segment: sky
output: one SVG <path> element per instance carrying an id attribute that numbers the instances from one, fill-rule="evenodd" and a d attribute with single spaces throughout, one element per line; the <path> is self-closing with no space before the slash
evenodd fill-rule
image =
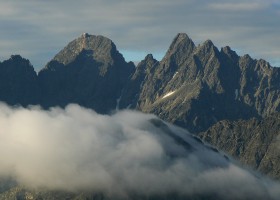
<path id="1" fill-rule="evenodd" d="M 40 69 L 71 41 L 85 32 L 94 35 L 102 35 L 111 38 L 127 61 L 138 62 L 144 58 L 146 54 L 151 53 L 159 60 L 163 57 L 176 34 L 180 32 L 187 33 L 195 44 L 199 44 L 210 38 L 218 48 L 228 45 L 240 55 L 249 54 L 254 58 L 267 60 L 274 66 L 280 66 L 280 0 L 171 0 L 81 0 L 77 1 L 71 0 L 18 0 L 8 1 L 0 0 L 0 60 L 8 59 L 12 54 L 19 54 L 30 60 L 36 70 Z"/>

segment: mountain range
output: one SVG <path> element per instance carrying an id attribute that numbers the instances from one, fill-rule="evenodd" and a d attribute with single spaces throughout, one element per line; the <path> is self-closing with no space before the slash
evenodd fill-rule
<path id="1" fill-rule="evenodd" d="M 16 55 L 7 60 L 0 63 L 0 74 L 1 78 L 0 99 L 10 105 L 19 104 L 25 106 L 32 104 L 38 104 L 46 108 L 53 106 L 64 106 L 70 103 L 76 103 L 95 110 L 100 113 L 107 113 L 115 109 L 118 103 L 119 109 L 128 108 L 140 110 L 144 112 L 154 113 L 163 119 L 185 128 L 194 133 L 204 131 L 217 122 L 224 119 L 232 120 L 243 119 L 248 119 L 253 117 L 262 118 L 279 111 L 280 107 L 279 89 L 280 69 L 272 66 L 264 60 L 256 60 L 247 55 L 239 56 L 229 47 L 223 47 L 219 51 L 209 39 L 197 47 L 186 34 L 180 33 L 175 37 L 163 59 L 159 62 L 150 54 L 135 67 L 132 62 L 126 62 L 112 41 L 106 37 L 90 35 L 86 33 L 71 42 L 50 61 L 37 75 L 29 61 Z"/>
<path id="2" fill-rule="evenodd" d="M 280 179 L 280 162 L 279 137 L 280 119 L 279 115 L 280 107 L 280 68 L 273 67 L 264 59 L 256 60 L 247 55 L 240 56 L 228 46 L 219 49 L 209 40 L 196 46 L 186 33 L 177 34 L 162 60 L 158 62 L 150 53 L 136 66 L 131 62 L 127 62 L 111 40 L 103 36 L 96 36 L 85 33 L 71 42 L 63 49 L 37 73 L 29 61 L 19 55 L 14 55 L 9 59 L 0 63 L 0 100 L 12 106 L 20 105 L 26 107 L 33 105 L 39 105 L 45 109 L 56 106 L 64 107 L 71 103 L 75 103 L 87 108 L 94 109 L 97 113 L 106 114 L 125 109 L 131 109 L 154 114 L 166 121 L 184 128 L 237 159 L 241 162 L 254 168 L 276 179 Z"/>

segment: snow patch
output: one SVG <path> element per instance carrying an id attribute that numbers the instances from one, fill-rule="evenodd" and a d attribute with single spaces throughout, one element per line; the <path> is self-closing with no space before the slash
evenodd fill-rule
<path id="1" fill-rule="evenodd" d="M 167 97 L 172 95 L 175 91 L 172 91 L 168 93 L 163 96 L 162 99 L 166 98 Z"/>
<path id="2" fill-rule="evenodd" d="M 179 72 L 175 72 L 172 78 L 173 79 L 178 73 Z"/>

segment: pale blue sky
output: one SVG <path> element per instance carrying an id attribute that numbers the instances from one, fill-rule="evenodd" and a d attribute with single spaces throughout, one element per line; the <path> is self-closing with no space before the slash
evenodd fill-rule
<path id="1" fill-rule="evenodd" d="M 144 58 L 146 54 L 153 53 L 158 60 L 164 55 L 172 40 L 178 32 L 186 32 L 197 45 L 210 38 L 218 48 L 229 45 L 241 55 L 247 53 L 257 59 L 262 58 L 274 65 L 280 66 L 280 7 L 279 0 L 211 0 L 126 0 L 48 0 L 18 0 L 8 1 L 0 0 L 0 60 L 7 59 L 12 54 L 19 54 L 29 59 L 36 69 L 40 69 L 49 61 L 68 43 L 85 32 L 96 35 L 103 35 L 113 40 L 120 52 L 124 54 L 127 61 L 139 61 Z"/>

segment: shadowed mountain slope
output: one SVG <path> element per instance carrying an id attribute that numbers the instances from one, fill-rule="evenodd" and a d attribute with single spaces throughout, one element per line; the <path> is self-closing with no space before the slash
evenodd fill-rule
<path id="1" fill-rule="evenodd" d="M 85 33 L 71 42 L 54 57 L 37 75 L 29 61 L 19 56 L 13 56 L 9 59 L 0 63 L 0 100 L 10 105 L 41 105 L 44 109 L 56 106 L 64 107 L 70 103 L 76 103 L 85 107 L 94 109 L 98 113 L 106 114 L 119 109 L 129 108 L 155 114 L 162 119 L 188 129 L 191 132 L 196 134 L 208 130 L 202 137 L 209 142 L 237 157 L 243 162 L 254 166 L 263 172 L 278 177 L 276 164 L 269 164 L 269 162 L 276 163 L 275 159 L 262 165 L 264 156 L 271 146 L 273 152 L 271 157 L 276 157 L 280 154 L 275 149 L 273 145 L 277 128 L 273 128 L 274 132 L 266 133 L 263 127 L 270 129 L 267 121 L 271 116 L 277 125 L 279 119 L 272 114 L 280 111 L 280 68 L 271 67 L 269 63 L 262 59 L 258 60 L 252 58 L 248 55 L 240 56 L 228 47 L 224 47 L 219 50 L 210 39 L 196 46 L 186 33 L 179 33 L 174 39 L 162 60 L 158 61 L 150 54 L 135 67 L 132 62 L 126 62 L 112 41 L 106 37 L 91 35 Z M 258 148 L 249 147 L 244 154 L 238 154 L 239 142 L 230 137 L 243 138 L 246 144 L 263 144 L 267 147 L 258 154 Z M 230 136 L 224 136 L 223 130 L 228 122 L 233 129 Z M 227 138 L 214 140 L 209 138 L 206 133 L 216 137 Z M 262 126 L 258 127 L 255 122 L 263 119 Z M 224 142 L 231 142 L 227 148 Z M 246 127 L 252 127 L 247 133 Z M 262 139 L 255 140 L 258 135 Z M 229 120 L 224 122 L 218 123 L 222 120 Z"/>
<path id="2" fill-rule="evenodd" d="M 228 47 L 224 47 L 219 51 L 209 39 L 196 47 L 189 37 L 185 34 L 178 34 L 175 38 L 165 56 L 160 62 L 156 61 L 149 54 L 138 66 L 134 74 L 124 90 L 124 95 L 120 102 L 122 108 L 129 107 L 135 108 L 145 112 L 154 113 L 163 119 L 171 122 L 186 128 L 193 132 L 197 132 L 205 130 L 218 121 L 225 119 L 235 120 L 238 119 L 248 119 L 252 117 L 260 118 L 279 111 L 280 94 L 279 77 L 280 69 L 272 67 L 265 60 L 254 60 L 249 55 L 239 56 Z"/>
<path id="3" fill-rule="evenodd" d="M 110 40 L 102 36 L 96 36 L 85 34 L 69 43 L 66 47 L 55 56 L 53 60 L 48 63 L 45 68 L 40 71 L 38 75 L 39 84 L 44 93 L 40 103 L 45 107 L 56 106 L 64 106 L 70 103 L 77 103 L 86 107 L 92 108 L 100 113 L 107 113 L 115 109 L 119 96 L 129 77 L 134 70 L 134 65 L 131 63 L 126 63 L 122 55 L 118 52 L 114 43 Z"/>

